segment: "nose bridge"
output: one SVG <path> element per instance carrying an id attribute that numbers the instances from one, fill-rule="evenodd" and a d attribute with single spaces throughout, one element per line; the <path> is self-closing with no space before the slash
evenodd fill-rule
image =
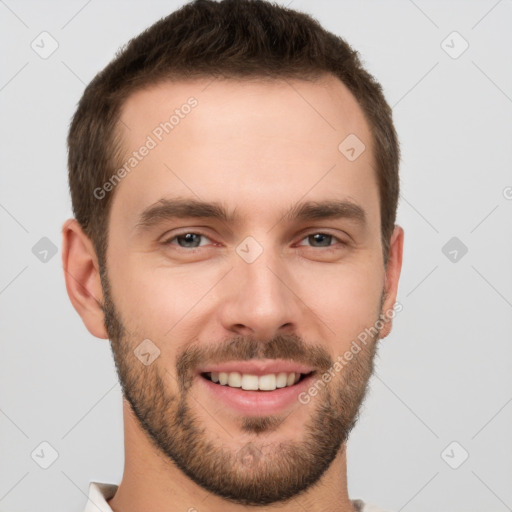
<path id="1" fill-rule="evenodd" d="M 252 237 L 248 237 L 237 246 L 234 256 L 233 270 L 230 274 L 230 292 L 223 310 L 223 322 L 225 327 L 231 330 L 244 330 L 255 336 L 267 338 L 274 336 L 281 327 L 291 325 L 295 327 L 300 317 L 300 310 L 298 299 L 292 291 L 293 287 L 291 282 L 292 276 L 286 266 L 286 262 L 275 248 L 268 241 L 262 244 Z"/>

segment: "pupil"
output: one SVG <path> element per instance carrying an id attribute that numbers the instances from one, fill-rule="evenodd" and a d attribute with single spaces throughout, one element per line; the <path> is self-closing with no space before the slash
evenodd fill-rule
<path id="1" fill-rule="evenodd" d="M 178 237 L 178 240 L 183 239 L 185 239 L 185 242 L 186 244 L 194 242 L 193 237 L 197 237 L 198 239 L 198 235 L 194 233 L 187 233 Z M 193 247 L 198 247 L 197 243 L 196 245 L 193 245 Z M 182 245 L 181 242 L 180 245 Z M 187 247 L 189 247 L 188 244 Z"/>
<path id="2" fill-rule="evenodd" d="M 329 246 L 330 239 L 332 238 L 332 235 L 322 234 L 324 233 L 318 233 L 320 234 L 311 235 L 310 238 L 313 238 L 316 242 L 320 241 L 320 243 L 322 242 L 321 238 L 323 238 L 325 243 L 321 246 Z M 317 238 L 320 237 L 320 240 Z"/>

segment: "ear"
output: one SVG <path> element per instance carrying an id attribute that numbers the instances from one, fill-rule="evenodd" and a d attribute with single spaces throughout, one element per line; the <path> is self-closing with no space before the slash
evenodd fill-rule
<path id="1" fill-rule="evenodd" d="M 104 324 L 104 316 L 101 306 L 103 302 L 103 295 L 96 252 L 90 239 L 83 231 L 76 219 L 67 219 L 62 228 L 62 262 L 67 292 L 72 304 L 82 319 L 86 327 L 93 336 L 103 339 L 108 339 L 108 334 Z"/>
<path id="2" fill-rule="evenodd" d="M 386 297 L 383 304 L 383 309 L 382 313 L 384 314 L 388 311 L 392 311 L 396 300 L 398 286 L 402 263 L 403 250 L 404 230 L 396 224 L 393 233 L 391 237 L 388 261 L 385 272 L 385 289 Z M 392 327 L 392 318 L 388 318 L 380 332 L 379 338 L 382 339 L 390 334 Z"/>

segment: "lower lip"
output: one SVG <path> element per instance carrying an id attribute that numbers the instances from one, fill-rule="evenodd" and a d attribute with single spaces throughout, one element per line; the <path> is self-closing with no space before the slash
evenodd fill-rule
<path id="1" fill-rule="evenodd" d="M 215 401 L 219 401 L 241 414 L 252 416 L 275 414 L 279 413 L 298 401 L 298 395 L 303 392 L 311 385 L 315 372 L 313 372 L 305 377 L 294 385 L 276 389 L 272 391 L 257 391 L 245 390 L 215 383 L 200 375 L 198 377 L 199 385 L 202 386 L 214 397 Z"/>

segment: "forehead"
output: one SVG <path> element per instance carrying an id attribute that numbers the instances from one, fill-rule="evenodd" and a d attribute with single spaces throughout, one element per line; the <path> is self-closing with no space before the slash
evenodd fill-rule
<path id="1" fill-rule="evenodd" d="M 262 204 L 269 206 L 278 203 L 280 212 L 284 202 L 291 205 L 302 197 L 311 200 L 327 198 L 357 198 L 367 203 L 365 209 L 377 213 L 378 201 L 371 132 L 360 106 L 348 89 L 335 77 L 327 75 L 315 82 L 288 79 L 272 80 L 199 79 L 160 83 L 132 94 L 123 105 L 119 123 L 126 172 L 115 190 L 114 207 L 124 209 L 124 216 L 134 223 L 136 214 L 164 197 L 185 197 L 229 203 L 244 213 L 256 207 L 259 217 L 272 214 L 272 208 L 261 209 Z M 362 155 L 355 159 L 345 151 L 353 149 Z"/>
<path id="2" fill-rule="evenodd" d="M 180 110 L 189 110 L 186 106 L 188 100 L 194 99 L 199 108 L 193 107 L 194 132 L 199 135 L 207 134 L 211 137 L 223 137 L 229 134 L 229 127 L 232 135 L 239 137 L 245 135 L 237 131 L 240 126 L 269 135 L 284 129 L 280 134 L 291 137 L 308 134 L 314 143 L 324 138 L 326 145 L 331 143 L 329 130 L 335 141 L 348 129 L 369 143 L 370 130 L 359 103 L 345 85 L 333 75 L 324 75 L 315 81 L 291 79 L 265 79 L 261 78 L 231 79 L 208 78 L 191 80 L 163 81 L 135 92 L 126 99 L 121 111 L 121 123 L 119 127 L 127 147 L 138 144 L 141 135 L 148 134 L 161 123 L 169 120 L 174 113 L 179 117 L 171 122 L 175 128 L 189 114 Z M 172 131 L 173 138 L 179 138 L 181 130 Z M 228 123 L 222 122 L 228 116 Z M 181 135 L 191 136 L 190 132 Z"/>

